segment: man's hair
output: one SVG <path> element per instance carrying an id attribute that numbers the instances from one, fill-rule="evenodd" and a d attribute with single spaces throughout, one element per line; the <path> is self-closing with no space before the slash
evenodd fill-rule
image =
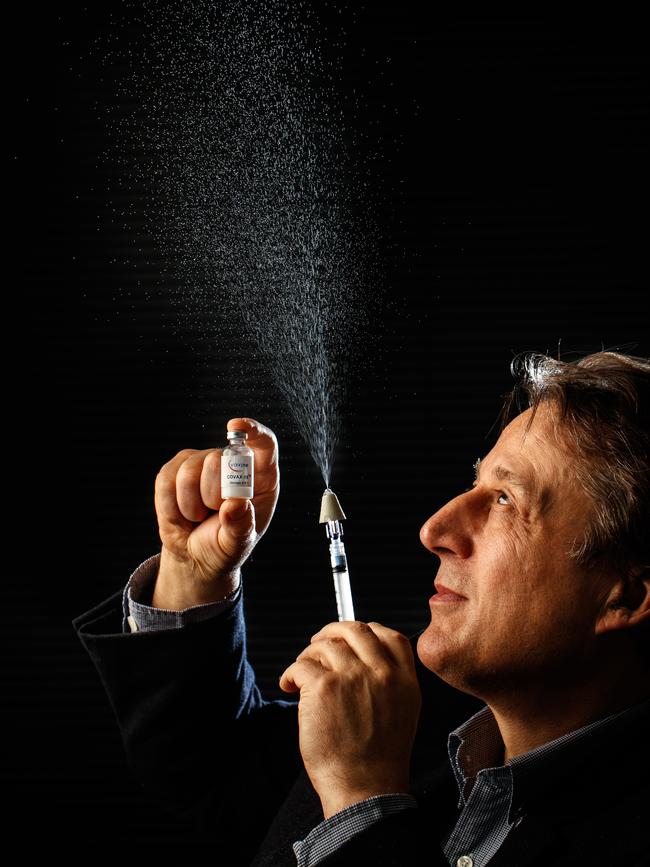
<path id="1" fill-rule="evenodd" d="M 625 572 L 640 566 L 650 567 L 650 360 L 611 351 L 602 351 L 571 361 L 561 361 L 540 353 L 528 353 L 513 360 L 511 370 L 517 382 L 507 397 L 502 410 L 502 428 L 518 413 L 532 406 L 532 418 L 542 402 L 552 402 L 559 411 L 561 426 L 560 434 L 569 441 L 576 456 L 576 476 L 594 505 L 594 516 L 584 537 L 577 541 L 570 553 L 580 563 L 587 565 L 606 559 Z"/>

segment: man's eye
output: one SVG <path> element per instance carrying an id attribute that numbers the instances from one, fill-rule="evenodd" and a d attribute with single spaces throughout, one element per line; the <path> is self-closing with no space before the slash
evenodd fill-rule
<path id="1" fill-rule="evenodd" d="M 497 499 L 497 502 L 502 505 L 511 505 L 510 500 L 507 494 L 503 492 L 499 492 L 499 495 Z M 502 500 L 504 500 L 507 502 L 502 502 Z"/>

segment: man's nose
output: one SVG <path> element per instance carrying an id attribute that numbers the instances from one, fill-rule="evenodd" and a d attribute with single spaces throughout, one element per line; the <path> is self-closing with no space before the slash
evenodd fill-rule
<path id="1" fill-rule="evenodd" d="M 427 520 L 420 530 L 420 540 L 427 549 L 439 555 L 450 552 L 462 558 L 469 557 L 472 551 L 472 532 L 471 519 L 466 506 L 465 495 L 459 495 L 450 501 Z"/>

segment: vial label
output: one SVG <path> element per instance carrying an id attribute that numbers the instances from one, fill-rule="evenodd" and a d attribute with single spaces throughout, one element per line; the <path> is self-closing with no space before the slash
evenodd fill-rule
<path id="1" fill-rule="evenodd" d="M 254 489 L 253 468 L 254 456 L 242 454 L 227 455 L 223 454 L 221 460 L 221 495 L 224 499 L 228 497 L 247 498 L 252 498 Z"/>

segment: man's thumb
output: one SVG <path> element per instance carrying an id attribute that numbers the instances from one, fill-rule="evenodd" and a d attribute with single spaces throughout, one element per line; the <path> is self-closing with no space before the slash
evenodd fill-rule
<path id="1" fill-rule="evenodd" d="M 227 531 L 229 535 L 241 541 L 253 531 L 255 524 L 255 519 L 254 508 L 250 500 L 235 498 L 228 498 L 222 505 L 219 512 L 220 521 L 223 528 Z"/>

